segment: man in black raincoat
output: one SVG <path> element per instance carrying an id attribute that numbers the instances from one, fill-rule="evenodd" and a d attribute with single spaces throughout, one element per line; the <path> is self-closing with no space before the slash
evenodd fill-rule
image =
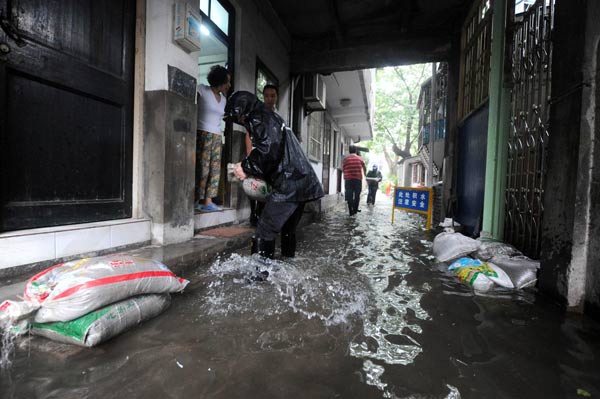
<path id="1" fill-rule="evenodd" d="M 374 205 L 377 191 L 379 184 L 382 179 L 382 174 L 378 169 L 377 165 L 373 165 L 372 170 L 368 172 L 366 176 L 368 185 L 367 205 Z"/>
<path id="2" fill-rule="evenodd" d="M 296 248 L 296 236 L 295 231 L 302 215 L 305 203 L 324 197 L 322 186 L 293 132 L 286 127 L 281 117 L 269 109 L 250 92 L 240 91 L 230 96 L 225 109 L 225 116 L 234 122 L 243 125 L 250 134 L 253 148 L 246 158 L 234 168 L 234 173 L 241 181 L 249 175 L 263 179 L 273 187 L 258 223 L 251 251 L 267 258 L 273 258 L 276 238 L 281 231 L 281 256 L 294 257 Z"/>

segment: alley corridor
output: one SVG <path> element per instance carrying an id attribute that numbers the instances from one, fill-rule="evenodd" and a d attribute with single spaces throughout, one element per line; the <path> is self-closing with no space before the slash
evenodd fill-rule
<path id="1" fill-rule="evenodd" d="M 581 315 L 563 315 L 558 307 L 537 297 L 535 292 L 496 291 L 478 296 L 433 261 L 431 249 L 432 234 L 424 230 L 424 219 L 417 215 L 397 212 L 394 226 L 391 222 L 391 200 L 381 194 L 374 208 L 367 208 L 361 200 L 362 213 L 350 218 L 341 204 L 323 220 L 303 227 L 297 257 L 290 262 L 274 261 L 269 282 L 248 284 L 246 278 L 258 262 L 245 252 L 227 255 L 210 264 L 202 265 L 187 277 L 193 281 L 182 295 L 174 295 L 171 307 L 162 315 L 95 348 L 84 349 L 30 336 L 17 341 L 14 362 L 0 377 L 0 398 L 246 398 L 306 398 L 555 398 L 600 397 L 600 324 Z"/>

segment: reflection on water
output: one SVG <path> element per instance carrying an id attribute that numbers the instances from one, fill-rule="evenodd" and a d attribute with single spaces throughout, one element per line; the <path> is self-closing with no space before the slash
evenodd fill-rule
<path id="1" fill-rule="evenodd" d="M 290 398 L 396 398 L 547 398 L 574 397 L 579 387 L 595 397 L 600 395 L 600 349 L 598 324 L 585 319 L 563 317 L 556 307 L 539 302 L 533 293 L 498 292 L 476 297 L 468 287 L 459 283 L 431 258 L 431 233 L 424 231 L 422 216 L 397 213 L 395 225 L 391 225 L 390 200 L 382 196 L 375 208 L 365 208 L 355 217 L 346 216 L 345 207 L 302 229 L 296 258 L 265 263 L 260 258 L 249 256 L 248 249 L 197 268 L 185 293 L 174 296 L 171 308 L 161 316 L 92 350 L 70 346 L 35 337 L 19 337 L 16 353 L 6 359 L 13 363 L 0 378 L 0 398 L 111 398 L 115 396 L 137 398 Z M 270 273 L 268 282 L 247 283 L 257 267 Z"/>

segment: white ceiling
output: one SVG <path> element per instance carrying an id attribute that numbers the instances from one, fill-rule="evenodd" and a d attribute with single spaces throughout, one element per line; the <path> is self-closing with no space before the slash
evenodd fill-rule
<path id="1" fill-rule="evenodd" d="M 348 71 L 336 72 L 323 77 L 326 87 L 326 95 L 327 109 L 338 125 L 344 132 L 347 136 L 351 137 L 354 142 L 370 140 L 373 135 L 371 122 L 368 110 L 369 106 L 364 99 L 371 94 L 364 92 L 370 90 L 370 82 L 367 75 L 367 80 L 366 84 L 361 84 L 361 75 L 363 71 Z M 350 99 L 350 104 L 343 106 L 341 104 L 341 99 Z"/>

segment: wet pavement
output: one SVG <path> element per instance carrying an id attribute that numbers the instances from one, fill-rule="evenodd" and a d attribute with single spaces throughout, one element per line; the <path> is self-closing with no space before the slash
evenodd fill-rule
<path id="1" fill-rule="evenodd" d="M 373 209 L 362 204 L 362 213 L 350 218 L 341 206 L 322 221 L 303 227 L 296 259 L 264 264 L 248 255 L 248 249 L 199 266 L 187 276 L 193 281 L 182 295 L 174 295 L 171 308 L 158 317 L 93 349 L 83 349 L 32 336 L 17 339 L 11 366 L 0 374 L 0 398 L 340 398 L 563 398 L 600 397 L 600 324 L 580 315 L 565 315 L 559 308 L 535 295 L 535 291 L 517 292 L 503 290 L 477 296 L 431 259 L 431 233 L 425 231 L 423 216 L 396 212 L 395 224 L 391 226 L 391 201 L 382 195 Z M 248 284 L 247 278 L 257 266 L 270 270 L 269 282 Z"/>

